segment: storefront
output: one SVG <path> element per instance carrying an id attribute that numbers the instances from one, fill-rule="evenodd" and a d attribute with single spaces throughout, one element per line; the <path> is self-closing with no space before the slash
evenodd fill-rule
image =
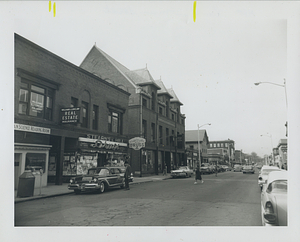
<path id="1" fill-rule="evenodd" d="M 14 188 L 17 189 L 19 181 L 19 176 L 24 173 L 25 170 L 29 170 L 34 171 L 35 179 L 35 187 L 45 186 L 47 185 L 48 167 L 49 151 L 51 147 L 49 143 L 49 139 L 51 131 L 50 129 L 42 127 L 27 125 L 15 123 L 14 126 L 15 133 L 14 154 Z"/>
<path id="2" fill-rule="evenodd" d="M 70 138 L 66 138 L 64 154 L 63 159 L 62 170 L 63 182 L 68 182 L 70 178 L 77 175 L 86 174 L 89 168 L 105 166 L 124 166 L 125 157 L 128 156 L 128 148 L 127 141 L 123 139 L 118 139 L 110 137 L 98 136 L 92 135 L 88 135 L 85 137 L 79 137 L 78 139 Z M 57 155 L 55 152 L 51 152 L 49 162 L 49 181 L 54 182 L 55 180 L 57 164 Z"/>

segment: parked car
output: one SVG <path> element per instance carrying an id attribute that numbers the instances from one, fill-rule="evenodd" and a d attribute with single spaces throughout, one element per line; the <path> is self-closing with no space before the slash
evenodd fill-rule
<path id="1" fill-rule="evenodd" d="M 228 171 L 229 169 L 230 168 L 226 165 L 222 165 L 221 167 L 222 167 L 224 171 Z"/>
<path id="2" fill-rule="evenodd" d="M 234 172 L 241 172 L 242 170 L 242 166 L 240 165 L 234 165 Z"/>
<path id="3" fill-rule="evenodd" d="M 124 187 L 125 183 L 124 174 L 120 168 L 121 167 L 97 167 L 95 168 L 90 168 L 87 173 L 86 175 L 81 175 L 71 178 L 68 187 L 69 190 L 74 190 L 75 193 L 78 194 L 82 192 L 91 191 L 98 191 L 102 194 L 108 188 L 120 186 L 122 188 Z"/>
<path id="4" fill-rule="evenodd" d="M 242 170 L 243 174 L 250 173 L 254 174 L 255 172 L 253 166 L 249 165 L 250 166 L 244 166 Z"/>
<path id="5" fill-rule="evenodd" d="M 278 167 L 274 166 L 266 166 L 266 165 L 262 167 L 259 173 L 258 180 L 258 184 L 261 190 L 262 190 L 263 184 L 265 184 L 265 183 L 270 172 L 275 171 L 281 170 Z"/>
<path id="6" fill-rule="evenodd" d="M 171 174 L 172 178 L 179 177 L 191 177 L 193 173 L 193 169 L 192 171 L 188 166 L 180 166 L 178 169 L 174 170 L 171 171 Z"/>
<path id="7" fill-rule="evenodd" d="M 209 163 L 203 163 L 202 165 L 201 163 L 201 168 L 200 169 L 202 174 L 209 174 L 213 172 L 211 171 Z"/>
<path id="8" fill-rule="evenodd" d="M 261 208 L 262 226 L 287 226 L 287 172 L 284 170 L 279 170 L 277 171 L 273 171 L 269 173 L 267 181 L 263 188 L 261 195 Z"/>

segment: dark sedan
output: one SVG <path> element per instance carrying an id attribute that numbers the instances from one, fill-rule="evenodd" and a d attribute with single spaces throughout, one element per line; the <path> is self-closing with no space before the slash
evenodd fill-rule
<path id="1" fill-rule="evenodd" d="M 118 167 L 97 167 L 95 168 L 90 168 L 87 173 L 86 175 L 80 175 L 70 179 L 70 184 L 68 185 L 68 189 L 70 190 L 74 190 L 75 193 L 78 194 L 82 192 L 91 191 L 97 191 L 101 193 L 103 193 L 106 189 L 119 186 L 122 188 L 124 187 L 124 174 L 120 168 Z"/>

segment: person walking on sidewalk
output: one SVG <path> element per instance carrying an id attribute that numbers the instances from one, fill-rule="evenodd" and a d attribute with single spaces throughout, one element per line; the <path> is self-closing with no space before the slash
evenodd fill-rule
<path id="1" fill-rule="evenodd" d="M 126 166 L 125 175 L 125 190 L 130 190 L 129 185 L 129 178 L 131 175 L 131 167 L 127 161 L 125 161 L 125 168 Z"/>
<path id="2" fill-rule="evenodd" d="M 163 171 L 163 175 L 167 175 L 167 166 L 165 164 Z"/>
<path id="3" fill-rule="evenodd" d="M 199 165 L 198 164 L 195 172 L 195 180 L 194 184 L 197 184 L 197 180 L 200 180 L 202 184 L 203 182 L 200 169 Z"/>

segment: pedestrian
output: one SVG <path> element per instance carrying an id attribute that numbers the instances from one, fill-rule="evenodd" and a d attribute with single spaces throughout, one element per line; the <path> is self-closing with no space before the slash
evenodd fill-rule
<path id="1" fill-rule="evenodd" d="M 197 184 L 197 180 L 200 180 L 202 184 L 204 181 L 202 179 L 200 168 L 198 165 L 195 172 L 195 180 L 194 184 Z"/>
<path id="2" fill-rule="evenodd" d="M 165 164 L 163 171 L 163 175 L 167 175 L 167 166 Z"/>
<path id="3" fill-rule="evenodd" d="M 129 178 L 131 175 L 131 167 L 128 162 L 129 161 L 125 161 L 125 164 L 124 164 L 126 168 L 125 173 L 125 190 L 130 190 L 129 185 Z"/>

